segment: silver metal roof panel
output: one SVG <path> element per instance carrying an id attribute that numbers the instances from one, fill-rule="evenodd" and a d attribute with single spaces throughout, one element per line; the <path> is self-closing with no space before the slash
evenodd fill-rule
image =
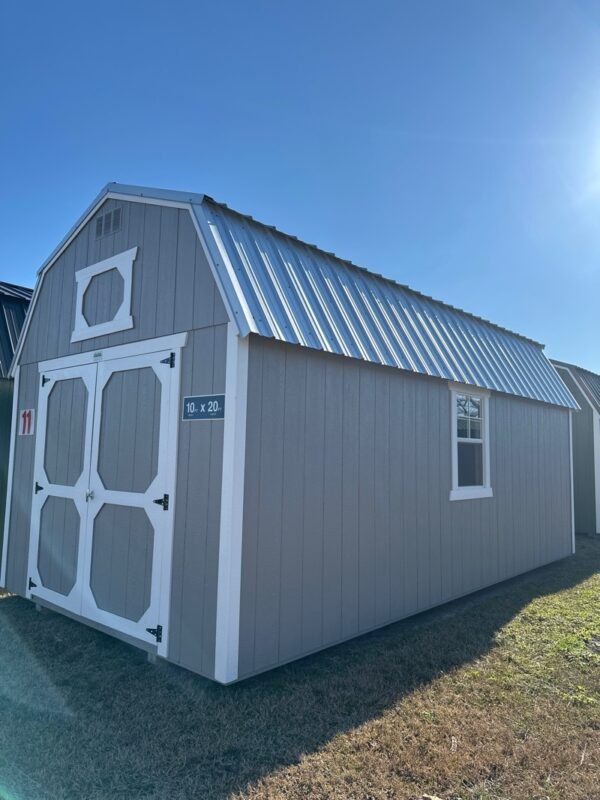
<path id="1" fill-rule="evenodd" d="M 243 297 L 247 330 L 266 337 L 470 385 L 494 390 L 570 408 L 577 408 L 577 404 L 543 353 L 543 346 L 538 343 L 368 271 L 228 208 L 205 196 L 203 202 L 195 207 L 205 233 L 212 238 L 210 245 L 220 268 L 232 272 Z"/>

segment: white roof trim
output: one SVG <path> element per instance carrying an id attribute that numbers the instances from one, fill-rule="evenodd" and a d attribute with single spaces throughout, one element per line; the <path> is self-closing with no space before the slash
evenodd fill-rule
<path id="1" fill-rule="evenodd" d="M 8 375 L 14 378 L 15 372 L 35 309 L 45 275 L 60 256 L 90 220 L 105 201 L 111 199 L 175 207 L 188 210 L 198 236 L 201 242 L 213 275 L 230 318 L 241 336 L 246 336 L 253 328 L 247 307 L 242 300 L 243 296 L 229 260 L 224 264 L 225 270 L 224 274 L 219 270 L 207 241 L 207 234 L 202 230 L 204 217 L 201 206 L 204 195 L 159 189 L 143 190 L 139 187 L 113 183 L 109 183 L 100 192 L 38 270 L 36 283 L 13 358 Z"/>

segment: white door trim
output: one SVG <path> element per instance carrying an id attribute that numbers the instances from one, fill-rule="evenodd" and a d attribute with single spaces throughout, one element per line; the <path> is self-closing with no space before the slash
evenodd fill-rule
<path id="1" fill-rule="evenodd" d="M 217 596 L 217 610 L 215 656 L 215 680 L 225 684 L 237 679 L 239 671 L 238 665 L 239 649 L 243 514 L 246 432 L 248 359 L 249 339 L 239 337 L 235 326 L 229 322 L 227 333 L 226 376 L 226 398 L 224 427 L 222 480 Z"/>
<path id="2" fill-rule="evenodd" d="M 12 501 L 12 494 L 16 438 L 19 395 L 20 379 L 20 367 L 16 366 L 15 373 L 13 391 L 12 421 L 11 428 L 6 496 L 4 526 L 3 536 L 2 559 L 0 567 L 0 586 L 6 587 L 7 562 L 8 554 L 8 547 Z"/>
<path id="3" fill-rule="evenodd" d="M 33 484 L 39 482 L 43 489 L 38 494 L 33 488 L 32 499 L 27 581 L 25 596 L 29 599 L 36 595 L 78 615 L 81 610 L 81 583 L 88 510 L 85 495 L 88 480 L 96 388 L 96 366 L 91 364 L 60 368 L 56 370 L 45 370 L 53 375 L 47 387 L 40 384 L 38 394 L 37 430 L 35 446 Z M 80 378 L 84 383 L 88 392 L 84 438 L 82 470 L 77 481 L 73 486 L 51 484 L 45 469 L 45 451 L 48 402 L 50 394 L 57 382 Z M 80 520 L 76 576 L 75 582 L 68 595 L 63 595 L 44 586 L 38 568 L 39 543 L 42 507 L 49 497 L 59 497 L 71 499 L 75 504 Z M 33 589 L 29 585 L 29 577 L 37 584 Z"/>
<path id="4" fill-rule="evenodd" d="M 132 355 L 125 358 L 107 360 L 98 366 L 95 419 L 90 459 L 89 488 L 95 493 L 89 503 L 89 534 L 86 540 L 86 552 L 83 562 L 82 601 L 82 616 L 151 644 L 157 644 L 157 653 L 167 655 L 172 544 L 174 529 L 174 503 L 173 492 L 176 474 L 176 432 L 172 440 L 172 420 L 178 417 L 178 396 L 174 397 L 171 385 L 180 369 L 180 357 L 176 356 L 175 368 L 160 363 L 160 358 L 169 354 L 168 350 Z M 158 468 L 155 476 L 144 492 L 131 492 L 104 488 L 98 469 L 98 464 L 104 387 L 115 372 L 146 368 L 151 367 L 161 384 L 161 402 L 160 406 Z M 154 529 L 153 550 L 153 567 L 150 604 L 140 619 L 134 621 L 98 607 L 91 588 L 92 544 L 93 537 L 91 533 L 95 518 L 106 503 L 144 509 Z M 169 494 L 169 506 L 167 511 L 153 501 L 164 494 Z M 147 630 L 161 624 L 162 636 L 159 643 Z M 166 599 L 161 596 L 162 589 L 166 587 Z M 163 582 L 166 575 L 169 583 Z"/>

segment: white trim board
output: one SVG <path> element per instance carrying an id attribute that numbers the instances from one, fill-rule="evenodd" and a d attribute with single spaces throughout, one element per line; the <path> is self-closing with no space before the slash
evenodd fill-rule
<path id="1" fill-rule="evenodd" d="M 451 423 L 451 476 L 452 482 L 449 497 L 450 501 L 482 499 L 494 497 L 491 485 L 490 432 L 489 420 L 490 390 L 479 390 L 469 386 L 453 382 L 449 382 L 451 409 L 450 417 Z M 471 395 L 482 400 L 483 429 L 481 441 L 483 452 L 483 484 L 479 486 L 458 486 L 458 447 L 456 398 L 457 394 Z"/>
<path id="2" fill-rule="evenodd" d="M 215 658 L 214 678 L 219 682 L 225 684 L 235 681 L 239 673 L 240 599 L 241 589 L 243 506 L 245 463 L 248 359 L 249 339 L 239 337 L 234 327 L 230 322 L 227 335 L 226 378 L 226 401 L 224 427 L 221 507 L 217 595 Z"/>
<path id="3" fill-rule="evenodd" d="M 187 341 L 188 333 L 184 332 L 176 334 L 138 341 L 120 345 L 93 350 L 49 360 L 38 362 L 38 372 L 70 366 L 81 365 L 105 360 L 157 352 L 166 349 L 180 349 L 184 347 Z"/>
<path id="4" fill-rule="evenodd" d="M 12 492 L 14 468 L 14 462 L 16 442 L 17 421 L 20 381 L 20 367 L 16 367 L 13 388 L 13 399 L 11 433 L 9 448 L 9 455 L 4 522 L 2 556 L 0 575 L 0 586 L 6 588 L 6 580 L 10 521 L 12 501 Z"/>
<path id="5" fill-rule="evenodd" d="M 208 261 L 210 269 L 230 318 L 241 336 L 246 336 L 253 329 L 250 323 L 251 318 L 245 305 L 235 308 L 243 296 L 239 291 L 233 268 L 227 259 L 223 265 L 227 280 L 232 284 L 229 292 L 222 279 L 222 272 L 215 261 L 215 254 L 211 250 L 205 236 L 211 235 L 201 206 L 203 195 L 190 196 L 188 200 L 183 199 L 186 195 L 182 192 L 182 200 L 163 199 L 159 197 L 150 197 L 137 194 L 128 194 L 117 189 L 112 191 L 109 184 L 101 192 L 39 270 L 33 294 L 9 372 L 9 377 L 14 377 L 14 370 L 19 362 L 24 342 L 28 333 L 31 319 L 34 313 L 45 275 L 83 228 L 93 217 L 103 203 L 110 199 L 128 202 L 187 209 Z"/>
<path id="6" fill-rule="evenodd" d="M 74 328 L 70 339 L 71 343 L 80 341 L 111 333 L 133 328 L 133 319 L 131 315 L 132 281 L 133 264 L 139 248 L 136 246 L 123 252 L 81 269 L 75 271 L 76 292 Z M 115 269 L 121 276 L 123 283 L 123 294 L 121 302 L 113 318 L 104 322 L 90 325 L 85 317 L 83 308 L 85 295 L 93 279 Z"/>

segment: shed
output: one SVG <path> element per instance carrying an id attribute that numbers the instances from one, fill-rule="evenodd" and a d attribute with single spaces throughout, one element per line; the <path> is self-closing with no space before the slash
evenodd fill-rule
<path id="1" fill-rule="evenodd" d="M 11 591 L 119 637 L 221 683 L 237 681 L 573 553 L 570 412 L 578 406 L 537 343 L 384 278 L 232 210 L 204 195 L 108 184 L 43 265 L 13 367 L 17 385 L 11 460 L 11 499 L 0 579 Z"/>
<path id="2" fill-rule="evenodd" d="M 553 364 L 581 408 L 581 412 L 575 415 L 573 422 L 573 456 L 575 528 L 577 533 L 600 534 L 600 375 L 580 367 L 553 359 Z"/>
<path id="3" fill-rule="evenodd" d="M 9 456 L 9 447 L 11 430 L 13 393 L 13 381 L 8 374 L 32 294 L 32 289 L 0 281 L 0 553 L 2 549 Z"/>

